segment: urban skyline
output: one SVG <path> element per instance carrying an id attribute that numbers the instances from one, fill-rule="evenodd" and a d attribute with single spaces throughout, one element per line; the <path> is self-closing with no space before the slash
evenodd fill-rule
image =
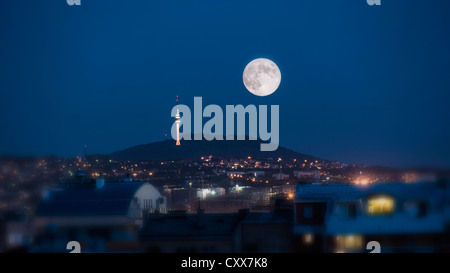
<path id="1" fill-rule="evenodd" d="M 446 12 L 450 7 L 448 1 L 436 1 L 423 5 L 423 1 L 414 0 L 405 5 L 396 1 L 372 7 L 363 1 L 320 3 L 316 2 L 296 3 L 262 1 L 256 6 L 249 1 L 231 1 L 213 5 L 207 1 L 189 4 L 182 1 L 141 3 L 127 3 L 123 1 L 87 2 L 80 6 L 69 6 L 64 0 L 56 3 L 28 1 L 26 10 L 19 2 L 0 3 L 2 42 L 1 46 L 0 83 L 0 126 L 6 134 L 0 135 L 0 155 L 38 156 L 55 154 L 66 157 L 80 156 L 85 143 L 91 153 L 106 154 L 132 146 L 164 139 L 174 120 L 169 116 L 175 96 L 179 94 L 182 104 L 196 96 L 203 96 L 205 104 L 280 105 L 280 146 L 322 158 L 358 164 L 400 167 L 424 166 L 450 168 L 450 129 L 447 125 L 450 80 L 447 76 L 450 41 L 446 34 L 450 23 Z M 242 83 L 242 72 L 249 61 L 261 57 L 273 60 L 280 68 L 283 78 L 278 91 L 268 97 L 257 97 L 246 91 Z"/>
<path id="2" fill-rule="evenodd" d="M 258 0 L 196 1 L 174 0 L 131 1 L 117 0 L 69 0 L 47 1 L 0 1 L 0 253 L 133 253 L 137 260 L 130 263 L 121 258 L 102 261 L 94 257 L 90 259 L 102 267 L 120 262 L 126 269 L 139 264 L 171 271 L 190 269 L 216 270 L 239 268 L 287 272 L 311 261 L 302 253 L 446 253 L 450 252 L 450 40 L 450 0 L 400 0 Z M 331 265 L 353 263 L 340 256 Z M 37 256 L 37 264 L 56 265 Z M 21 264 L 12 259 L 14 269 Z M 176 253 L 169 257 L 157 253 Z"/>

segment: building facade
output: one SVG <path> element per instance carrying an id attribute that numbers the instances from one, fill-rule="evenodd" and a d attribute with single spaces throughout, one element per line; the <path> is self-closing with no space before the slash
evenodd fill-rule
<path id="1" fill-rule="evenodd" d="M 381 252 L 437 252 L 446 251 L 447 247 L 446 238 L 448 233 L 445 215 L 448 191 L 437 183 L 428 182 L 411 184 L 397 183 L 362 185 L 339 184 L 317 185 L 299 185 L 297 189 L 294 208 L 295 214 L 294 232 L 301 250 L 315 252 L 369 252 L 366 245 L 373 240 L 381 245 Z"/>
<path id="2" fill-rule="evenodd" d="M 166 201 L 152 185 L 146 182 L 133 182 L 107 183 L 101 180 L 95 183 L 89 183 L 70 185 L 50 191 L 38 206 L 33 224 L 36 235 L 32 247 L 31 252 L 67 252 L 66 246 L 69 241 L 78 241 L 81 245 L 81 252 L 120 252 L 135 251 L 139 250 L 138 231 L 142 224 L 143 217 L 148 213 L 158 212 L 166 213 Z"/>

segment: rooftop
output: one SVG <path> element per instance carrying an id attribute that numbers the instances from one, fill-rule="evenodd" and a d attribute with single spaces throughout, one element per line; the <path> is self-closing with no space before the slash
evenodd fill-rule
<path id="1" fill-rule="evenodd" d="M 165 215 L 152 215 L 146 220 L 145 224 L 140 233 L 142 238 L 152 238 L 153 240 L 173 238 L 173 239 L 182 238 L 207 238 L 216 237 L 225 238 L 231 236 L 240 221 L 239 213 L 223 214 L 187 214 L 183 211 L 172 211 Z"/>
<path id="2" fill-rule="evenodd" d="M 47 197 L 44 197 L 38 206 L 36 212 L 36 216 L 93 216 L 116 215 L 125 215 L 129 208 L 130 203 L 137 190 L 148 182 L 121 182 L 119 183 L 105 183 L 102 188 L 96 190 L 95 183 L 93 186 L 88 184 L 53 190 L 49 192 Z"/>
<path id="3" fill-rule="evenodd" d="M 334 198 L 347 197 L 351 198 L 356 197 L 379 193 L 391 194 L 397 197 L 401 197 L 406 195 L 410 198 L 428 196 L 438 197 L 443 195 L 445 191 L 435 182 L 429 182 L 411 183 L 409 184 L 401 182 L 396 182 L 394 183 L 377 183 L 366 185 L 340 184 L 310 184 L 297 186 L 296 197 L 297 201 L 306 197 L 308 198 L 327 198 L 332 197 Z"/>

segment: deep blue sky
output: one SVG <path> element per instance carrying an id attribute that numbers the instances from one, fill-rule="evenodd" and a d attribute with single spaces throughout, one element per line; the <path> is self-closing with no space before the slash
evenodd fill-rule
<path id="1" fill-rule="evenodd" d="M 382 0 L 382 6 L 368 6 L 365 0 L 230 0 L 222 1 L 200 0 L 127 1 L 123 0 L 82 0 L 82 6 L 68 6 L 65 0 L 15 0 L 0 2 L 0 154 L 73 156 L 81 154 L 85 143 L 90 153 L 107 153 L 135 145 L 164 139 L 173 122 L 170 113 L 176 94 L 180 95 L 182 103 L 193 105 L 193 96 L 202 96 L 205 104 L 256 104 L 280 104 L 280 145 L 320 157 L 358 163 L 398 166 L 430 166 L 450 167 L 450 0 Z M 260 56 L 275 61 L 282 72 L 282 82 L 278 91 L 267 97 L 257 97 L 247 92 L 242 82 L 242 72 L 248 62 Z"/>

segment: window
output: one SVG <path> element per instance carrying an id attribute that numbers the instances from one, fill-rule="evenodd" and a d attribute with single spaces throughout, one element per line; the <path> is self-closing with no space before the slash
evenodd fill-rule
<path id="1" fill-rule="evenodd" d="M 14 246 L 21 245 L 22 243 L 22 236 L 20 234 L 16 234 L 12 233 L 8 235 L 8 243 L 10 246 Z"/>
<path id="2" fill-rule="evenodd" d="M 428 207 L 427 202 L 423 201 L 408 201 L 404 203 L 404 209 L 407 214 L 414 218 L 418 218 L 423 217 L 427 214 Z"/>
<path id="3" fill-rule="evenodd" d="M 356 204 L 349 204 L 348 207 L 348 217 L 351 218 L 355 218 L 356 216 L 356 211 L 357 209 Z"/>
<path id="4" fill-rule="evenodd" d="M 377 196 L 373 196 L 368 199 L 368 214 L 371 215 L 388 215 L 393 213 L 394 209 L 394 200 L 392 197 L 383 195 L 379 195 Z"/>
<path id="5" fill-rule="evenodd" d="M 361 235 L 337 235 L 336 238 L 336 247 L 339 249 L 359 249 L 363 247 L 363 239 Z"/>
<path id="6" fill-rule="evenodd" d="M 357 208 L 356 204 L 352 203 L 341 203 L 337 204 L 337 213 L 338 217 L 343 218 L 355 218 L 356 216 Z"/>
<path id="7" fill-rule="evenodd" d="M 308 225 L 324 225 L 327 203 L 325 202 L 302 202 L 295 204 L 296 210 L 295 209 L 296 216 L 295 214 L 297 224 Z"/>
<path id="8" fill-rule="evenodd" d="M 303 236 L 303 240 L 305 244 L 310 245 L 313 243 L 314 238 L 313 234 L 304 234 Z"/>
<path id="9" fill-rule="evenodd" d="M 312 218 L 313 216 L 313 212 L 312 207 L 304 207 L 304 218 Z"/>

